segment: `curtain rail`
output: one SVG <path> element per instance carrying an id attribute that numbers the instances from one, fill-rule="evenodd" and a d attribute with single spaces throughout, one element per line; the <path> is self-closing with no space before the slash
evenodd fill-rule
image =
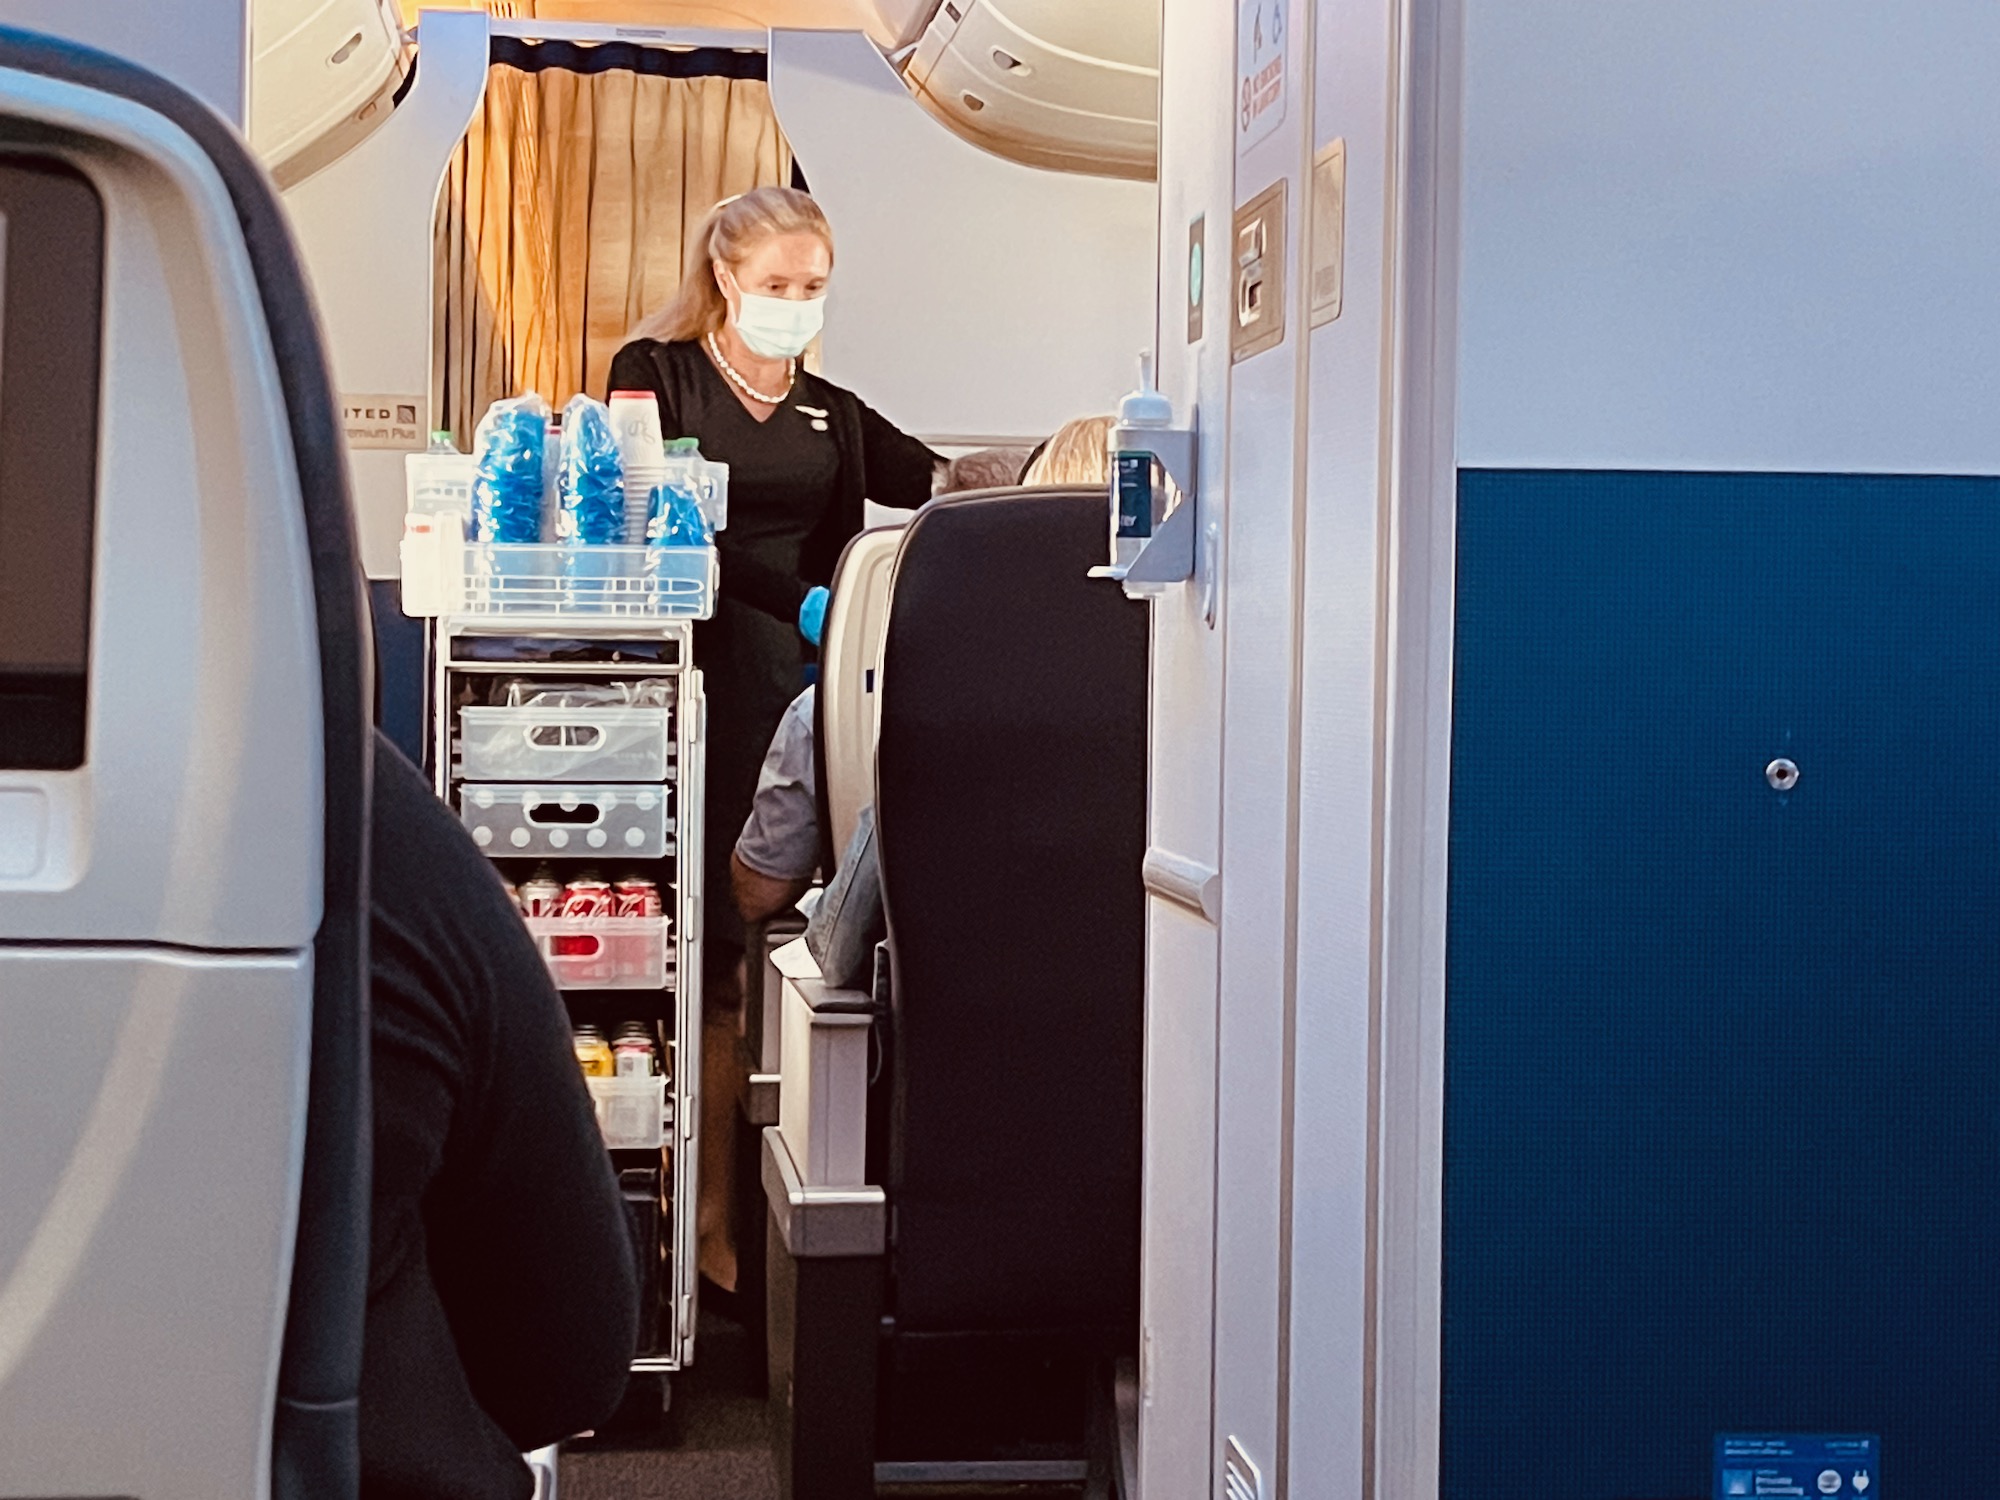
<path id="1" fill-rule="evenodd" d="M 768 50 L 768 30 L 758 29 L 651 27 L 605 23 L 560 23 L 530 20 L 494 20 L 490 22 L 490 35 L 526 42 L 562 42 L 581 44 L 623 43 L 658 48 L 685 49 L 716 49 L 763 53 Z"/>

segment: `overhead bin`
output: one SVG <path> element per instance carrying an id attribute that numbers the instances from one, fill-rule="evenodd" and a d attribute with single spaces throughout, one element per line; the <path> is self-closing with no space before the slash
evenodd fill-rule
<path id="1" fill-rule="evenodd" d="M 352 148 L 387 119 L 413 62 L 393 0 L 253 0 L 253 41 L 248 132 L 252 145 L 282 187 L 299 181 Z"/>
<path id="2" fill-rule="evenodd" d="M 1033 165 L 1114 176 L 1151 178 L 1157 153 L 1158 5 L 1129 2 L 1077 5 L 1071 0 L 946 0 L 935 11 L 906 67 L 905 78 L 919 99 L 960 134 L 996 154 Z"/>

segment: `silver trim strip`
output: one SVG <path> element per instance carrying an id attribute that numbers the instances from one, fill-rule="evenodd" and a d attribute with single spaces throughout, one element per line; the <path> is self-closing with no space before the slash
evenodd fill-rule
<path id="1" fill-rule="evenodd" d="M 880 1187 L 842 1188 L 806 1188 L 801 1181 L 778 1128 L 763 1129 L 762 1183 L 785 1248 L 794 1259 L 877 1256 L 886 1252 L 887 1207 L 885 1195 Z"/>
<path id="2" fill-rule="evenodd" d="M 1080 1460 L 1020 1460 L 1012 1461 L 906 1461 L 878 1462 L 875 1466 L 876 1485 L 1000 1483 L 1072 1483 L 1086 1481 L 1090 1476 L 1088 1463 Z"/>
<path id="3" fill-rule="evenodd" d="M 961 447 L 973 449 L 1021 447 L 1032 448 L 1042 443 L 1050 434 L 1020 435 L 927 433 L 921 435 L 921 441 L 934 448 Z"/>
<path id="4" fill-rule="evenodd" d="M 1148 893 L 1173 903 L 1211 924 L 1218 927 L 1221 913 L 1221 876 L 1219 871 L 1192 859 L 1158 847 L 1148 847 L 1142 865 L 1142 880 Z"/>

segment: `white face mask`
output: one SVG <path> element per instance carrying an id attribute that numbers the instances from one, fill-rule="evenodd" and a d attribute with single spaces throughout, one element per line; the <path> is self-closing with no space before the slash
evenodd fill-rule
<path id="1" fill-rule="evenodd" d="M 821 331 L 824 319 L 825 296 L 800 301 L 740 292 L 734 319 L 738 334 L 753 352 L 767 358 L 797 358 Z"/>

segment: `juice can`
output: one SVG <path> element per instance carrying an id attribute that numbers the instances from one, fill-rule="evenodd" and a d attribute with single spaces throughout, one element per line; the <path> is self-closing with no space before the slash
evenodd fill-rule
<path id="1" fill-rule="evenodd" d="M 612 1047 L 615 1077 L 649 1077 L 656 1071 L 657 1049 L 649 1029 L 642 1022 L 633 1022 L 622 1027 Z"/>
<path id="2" fill-rule="evenodd" d="M 599 1028 L 587 1025 L 576 1028 L 573 1034 L 574 1047 L 579 1064 L 586 1077 L 615 1077 L 616 1066 L 612 1048 Z"/>

